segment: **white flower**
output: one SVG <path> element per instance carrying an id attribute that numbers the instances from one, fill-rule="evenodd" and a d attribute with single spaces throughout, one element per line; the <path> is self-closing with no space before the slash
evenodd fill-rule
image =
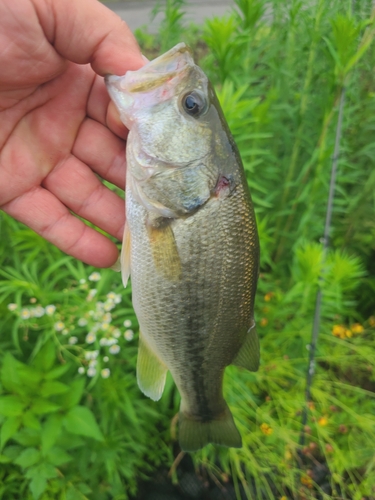
<path id="1" fill-rule="evenodd" d="M 38 318 L 43 316 L 45 312 L 45 311 L 43 307 L 39 305 L 34 310 L 33 315 Z"/>
<path id="2" fill-rule="evenodd" d="M 131 320 L 128 319 L 124 321 L 123 325 L 127 328 L 131 327 L 132 325 L 132 324 Z"/>
<path id="3" fill-rule="evenodd" d="M 91 281 L 94 281 L 95 282 L 100 280 L 101 278 L 101 276 L 99 272 L 94 272 L 87 278 Z"/>
<path id="4" fill-rule="evenodd" d="M 49 316 L 53 315 L 56 310 L 56 306 L 52 304 L 45 306 L 45 313 Z"/>
<path id="5" fill-rule="evenodd" d="M 86 343 L 90 344 L 94 343 L 96 339 L 96 335 L 92 332 L 89 332 L 86 336 L 85 340 L 86 342 Z"/>
<path id="6" fill-rule="evenodd" d="M 131 341 L 134 337 L 134 333 L 133 330 L 129 329 L 124 332 L 124 337 L 127 341 Z"/>
<path id="7" fill-rule="evenodd" d="M 85 371 L 84 367 L 79 367 L 78 370 L 79 375 L 80 374 L 84 374 L 85 372 Z"/>
<path id="8" fill-rule="evenodd" d="M 13 303 L 9 303 L 7 306 L 8 310 L 13 311 L 17 309 L 17 304 Z"/>
<path id="9" fill-rule="evenodd" d="M 63 334 L 61 335 L 67 335 L 69 332 L 70 331 L 66 328 L 64 328 L 61 333 Z"/>
<path id="10" fill-rule="evenodd" d="M 38 300 L 34 297 L 32 298 L 30 298 L 30 303 L 35 304 L 37 301 Z"/>
<path id="11" fill-rule="evenodd" d="M 89 362 L 89 367 L 95 367 L 97 364 L 97 359 L 91 359 Z"/>
<path id="12" fill-rule="evenodd" d="M 99 330 L 101 325 L 99 324 L 101 323 L 96 323 L 92 326 L 91 330 L 94 334 L 95 333 Z"/>
<path id="13" fill-rule="evenodd" d="M 113 336 L 116 338 L 119 338 L 121 335 L 121 333 L 119 329 L 115 329 L 113 332 Z"/>
<path id="14" fill-rule="evenodd" d="M 100 339 L 99 342 L 100 346 L 107 346 L 108 344 L 108 339 L 105 337 L 104 337 Z"/>
<path id="15" fill-rule="evenodd" d="M 102 301 L 98 301 L 96 304 L 96 308 L 98 312 L 103 312 L 104 308 L 104 303 Z"/>
<path id="16" fill-rule="evenodd" d="M 109 301 L 114 301 L 116 297 L 116 294 L 113 292 L 109 292 L 106 296 L 107 296 L 107 299 L 111 300 Z"/>
<path id="17" fill-rule="evenodd" d="M 91 289 L 88 294 L 87 296 L 87 300 L 90 301 L 94 298 L 97 293 L 97 290 L 95 289 Z"/>
<path id="18" fill-rule="evenodd" d="M 114 302 L 110 301 L 106 301 L 104 305 L 104 310 L 106 311 L 110 311 L 115 307 Z"/>
<path id="19" fill-rule="evenodd" d="M 77 343 L 78 342 L 78 338 L 75 336 L 71 336 L 69 339 L 69 344 L 73 345 Z"/>
<path id="20" fill-rule="evenodd" d="M 107 322 L 103 322 L 100 326 L 101 330 L 105 331 L 108 330 L 109 326 L 109 323 Z"/>
<path id="21" fill-rule="evenodd" d="M 82 279 L 79 280 L 79 282 L 81 285 L 86 283 L 86 280 L 82 278 Z"/>
<path id="22" fill-rule="evenodd" d="M 58 331 L 62 331 L 65 327 L 64 323 L 61 321 L 59 321 L 54 324 L 54 327 L 57 332 Z"/>
<path id="23" fill-rule="evenodd" d="M 107 339 L 107 345 L 110 346 L 111 346 L 118 343 L 118 340 L 114 338 L 110 337 L 112 338 Z"/>
<path id="24" fill-rule="evenodd" d="M 116 304 L 119 304 L 121 302 L 122 298 L 120 294 L 116 294 L 116 296 L 114 300 L 115 305 Z"/>
<path id="25" fill-rule="evenodd" d="M 110 349 L 109 347 L 109 351 L 111 354 L 115 354 L 119 353 L 120 349 L 120 346 L 115 344 L 113 345 L 111 345 Z"/>
<path id="26" fill-rule="evenodd" d="M 102 378 L 108 378 L 110 375 L 110 370 L 107 368 L 105 368 L 101 370 L 101 374 Z"/>
<path id="27" fill-rule="evenodd" d="M 85 354 L 85 359 L 88 360 L 96 359 L 98 357 L 99 351 L 97 350 L 93 351 L 86 351 Z"/>
<path id="28" fill-rule="evenodd" d="M 89 367 L 87 371 L 87 376 L 90 377 L 94 377 L 96 374 L 96 368 L 94 367 Z"/>
<path id="29" fill-rule="evenodd" d="M 112 315 L 108 312 L 104 314 L 102 320 L 103 318 L 103 322 L 110 323 L 112 320 Z"/>
<path id="30" fill-rule="evenodd" d="M 31 316 L 30 311 L 27 309 L 25 308 L 21 310 L 21 314 L 20 315 L 22 319 L 29 319 Z"/>
<path id="31" fill-rule="evenodd" d="M 103 359 L 104 362 L 108 362 L 109 361 L 109 357 L 108 356 L 104 356 Z"/>
<path id="32" fill-rule="evenodd" d="M 86 326 L 88 323 L 86 319 L 84 318 L 79 318 L 78 323 L 79 326 L 82 327 Z"/>

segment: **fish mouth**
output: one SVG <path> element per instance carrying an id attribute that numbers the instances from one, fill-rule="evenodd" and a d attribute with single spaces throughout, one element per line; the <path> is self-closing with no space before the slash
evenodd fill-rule
<path id="1" fill-rule="evenodd" d="M 185 43 L 180 43 L 157 58 L 151 61 L 137 71 L 128 71 L 125 76 L 120 77 L 113 75 L 107 75 L 105 79 L 107 86 L 116 88 L 119 91 L 125 91 L 129 93 L 136 93 L 149 92 L 160 87 L 169 82 L 188 68 L 195 66 L 191 50 Z"/>

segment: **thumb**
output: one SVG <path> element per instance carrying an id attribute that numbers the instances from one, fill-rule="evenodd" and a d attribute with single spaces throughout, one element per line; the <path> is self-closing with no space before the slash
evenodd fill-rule
<path id="1" fill-rule="evenodd" d="M 123 74 L 128 70 L 136 70 L 145 64 L 139 47 L 132 33 L 124 21 L 112 11 L 96 0 L 56 0 L 52 2 L 45 0 L 32 0 L 36 9 L 38 17 L 44 32 L 49 41 L 60 55 L 73 62 L 81 64 L 90 63 L 95 72 L 101 75 L 110 74 Z"/>

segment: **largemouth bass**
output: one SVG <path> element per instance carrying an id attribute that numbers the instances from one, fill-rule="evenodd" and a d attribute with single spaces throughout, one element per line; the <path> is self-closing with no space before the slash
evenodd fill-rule
<path id="1" fill-rule="evenodd" d="M 184 44 L 180 44 L 137 71 L 128 71 L 124 77 L 106 76 L 109 94 L 117 107 L 123 122 L 130 130 L 127 141 L 126 206 L 126 223 L 121 260 L 124 286 L 131 274 L 134 307 L 140 326 L 137 378 L 140 389 L 153 400 L 161 399 L 167 373 L 169 369 L 181 395 L 179 419 L 179 439 L 182 450 L 193 451 L 211 443 L 233 447 L 241 447 L 241 438 L 222 393 L 224 368 L 232 363 L 256 372 L 259 364 L 259 344 L 253 316 L 254 299 L 258 274 L 259 248 L 255 217 L 241 160 L 213 89 L 204 73 L 194 62 L 189 48 Z"/>

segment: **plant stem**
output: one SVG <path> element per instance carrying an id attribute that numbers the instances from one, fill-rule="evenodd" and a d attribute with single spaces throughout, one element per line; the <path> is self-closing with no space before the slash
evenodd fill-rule
<path id="1" fill-rule="evenodd" d="M 317 293 L 311 342 L 310 345 L 308 370 L 307 371 L 305 398 L 305 405 L 302 416 L 302 429 L 300 439 L 301 446 L 303 446 L 305 438 L 304 428 L 306 424 L 308 416 L 308 403 L 311 398 L 311 388 L 315 371 L 315 357 L 320 325 L 322 297 L 323 298 L 322 289 L 327 252 L 329 245 L 329 239 L 331 227 L 333 207 L 338 161 L 340 150 L 340 144 L 342 132 L 342 126 L 345 96 L 345 87 L 342 87 L 340 95 L 338 120 L 337 124 L 335 140 L 334 153 L 332 160 L 332 166 L 330 184 L 327 206 L 324 234 L 322 241 L 323 247 L 322 269 L 319 280 L 319 288 Z"/>
<path id="2" fill-rule="evenodd" d="M 309 96 L 309 91 L 312 81 L 319 37 L 319 31 L 321 18 L 324 10 L 324 1 L 320 0 L 317 9 L 315 18 L 314 31 L 312 42 L 310 48 L 307 69 L 302 91 L 299 113 L 299 124 L 296 135 L 295 141 L 293 145 L 291 160 L 285 180 L 285 187 L 280 204 L 280 207 L 285 206 L 290 196 L 291 186 L 295 173 L 296 167 L 298 163 L 301 147 L 301 142 L 305 125 L 304 118 L 307 108 Z M 283 229 L 284 236 L 280 234 L 281 230 L 283 226 L 281 217 L 280 216 L 275 231 L 275 236 L 279 241 L 275 258 L 275 263 L 279 260 L 283 251 L 283 244 L 285 240 L 285 233 Z M 291 221 L 289 221 L 288 227 Z"/>

